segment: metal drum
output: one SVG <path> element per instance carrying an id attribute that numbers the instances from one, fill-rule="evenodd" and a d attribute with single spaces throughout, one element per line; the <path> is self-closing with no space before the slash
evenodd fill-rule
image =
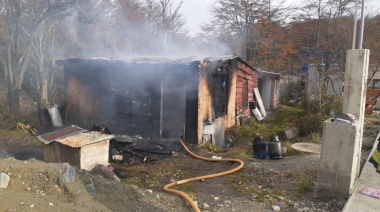
<path id="1" fill-rule="evenodd" d="M 268 144 L 268 150 L 269 158 L 272 159 L 282 159 L 283 157 L 282 145 L 277 135 L 273 136 L 271 136 L 271 140 Z"/>
<path id="2" fill-rule="evenodd" d="M 265 159 L 267 158 L 267 145 L 262 136 L 257 136 L 254 138 L 253 145 L 253 154 L 254 158 Z"/>

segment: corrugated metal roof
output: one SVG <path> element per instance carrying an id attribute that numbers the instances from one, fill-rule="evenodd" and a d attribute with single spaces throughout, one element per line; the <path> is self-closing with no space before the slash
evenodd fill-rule
<path id="1" fill-rule="evenodd" d="M 96 58 L 73 58 L 59 59 L 55 61 L 60 65 L 62 65 L 66 62 L 91 61 L 101 61 L 106 62 L 108 61 L 115 62 L 119 61 L 120 62 L 140 64 L 160 64 L 158 63 L 165 64 L 183 64 L 187 65 L 195 62 L 202 63 L 200 62 L 215 61 L 222 61 L 231 60 L 239 57 L 235 55 L 220 55 L 222 56 L 211 57 L 207 57 L 203 58 L 202 56 L 182 57 L 171 57 L 171 58 L 147 56 L 148 57 L 135 57 L 113 58 L 106 58 L 102 57 Z M 244 62 L 244 61 L 240 59 L 240 60 Z"/>
<path id="2" fill-rule="evenodd" d="M 106 140 L 110 140 L 110 139 L 114 138 L 114 135 L 104 134 L 101 133 L 96 131 L 92 131 L 88 132 L 85 132 L 80 134 L 74 135 L 60 139 L 56 139 L 55 141 L 62 144 L 70 147 L 77 148 L 90 144 L 95 143 Z"/>
<path id="3" fill-rule="evenodd" d="M 71 126 L 60 129 L 53 132 L 47 133 L 36 137 L 43 142 L 43 143 L 48 144 L 57 139 L 60 139 L 77 134 L 87 131 L 86 129 L 81 128 L 74 125 L 71 125 Z"/>
<path id="4" fill-rule="evenodd" d="M 181 64 L 188 65 L 195 62 L 200 62 L 201 60 L 202 59 L 196 57 L 178 58 L 170 58 L 150 57 L 127 57 L 123 58 L 72 58 L 62 59 L 56 60 L 56 61 L 58 65 L 63 65 L 68 62 L 70 63 L 77 62 L 85 62 L 83 61 L 92 62 L 120 62 L 134 64 L 153 64 L 151 65 L 160 64 L 172 64 L 177 65 Z"/>
<path id="5" fill-rule="evenodd" d="M 258 70 L 259 77 L 264 76 L 280 77 L 283 76 L 279 73 L 270 72 L 266 71 Z"/>

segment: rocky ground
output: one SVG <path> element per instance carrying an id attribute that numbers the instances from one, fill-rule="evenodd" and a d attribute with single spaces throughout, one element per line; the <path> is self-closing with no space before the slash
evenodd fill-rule
<path id="1" fill-rule="evenodd" d="M 112 172 L 103 167 L 98 167 L 91 172 L 75 169 L 75 180 L 71 183 L 63 182 L 59 180 L 66 171 L 69 164 L 52 164 L 43 162 L 42 145 L 38 140 L 24 132 L 0 131 L 0 171 L 11 177 L 7 188 L 0 188 L 0 211 L 192 211 L 191 207 L 179 197 L 165 192 L 161 189 L 164 185 L 177 180 L 224 171 L 236 167 L 237 163 L 203 161 L 195 158 L 181 150 L 169 155 L 151 156 L 156 159 L 145 163 L 136 157 L 133 163 L 111 163 L 116 172 L 121 178 L 121 182 L 117 181 Z M 245 164 L 244 168 L 237 172 L 226 176 L 194 182 L 175 187 L 189 195 L 192 199 L 196 201 L 201 211 L 328 211 L 341 211 L 347 199 L 342 198 L 319 200 L 313 198 L 313 188 L 319 163 L 319 154 L 299 154 L 286 155 L 282 160 L 261 160 L 252 158 L 252 145 L 250 141 L 235 143 L 228 151 L 216 152 L 204 147 L 190 146 L 190 150 L 199 155 L 206 157 L 219 156 L 223 158 L 231 157 L 243 160 Z M 379 115 L 366 116 L 362 154 L 364 162 L 379 131 Z"/>

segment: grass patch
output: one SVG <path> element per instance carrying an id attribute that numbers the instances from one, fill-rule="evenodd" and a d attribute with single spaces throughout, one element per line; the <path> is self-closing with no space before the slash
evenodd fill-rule
<path id="1" fill-rule="evenodd" d="M 315 184 L 314 183 L 314 182 L 308 179 L 306 179 L 302 180 L 297 186 L 296 191 L 296 196 L 299 197 L 300 197 L 306 194 L 306 193 L 313 192 Z"/>
<path id="2" fill-rule="evenodd" d="M 247 196 L 257 192 L 255 188 L 250 188 L 250 184 L 254 181 L 257 181 L 258 177 L 252 174 L 242 173 L 244 172 L 239 172 L 231 175 L 227 175 L 226 178 L 226 184 L 233 188 L 237 191 L 240 196 Z"/>
<path id="3" fill-rule="evenodd" d="M 312 132 L 314 133 L 310 133 L 306 138 L 306 142 L 310 142 L 320 144 L 321 142 L 322 137 L 321 132 Z"/>
<path id="4" fill-rule="evenodd" d="M 279 135 L 286 126 L 296 125 L 298 119 L 306 114 L 304 110 L 298 107 L 283 106 L 282 109 L 275 112 L 273 119 L 269 120 L 265 120 L 261 123 L 253 119 L 250 125 L 246 125 L 238 127 L 234 130 L 234 134 L 238 139 L 247 138 L 253 139 L 256 135 L 260 135 L 264 137 L 264 139 L 268 139 L 272 135 Z"/>
<path id="5" fill-rule="evenodd" d="M 240 159 L 247 160 L 251 160 L 253 156 L 253 151 L 252 146 L 250 146 L 247 148 L 241 149 L 238 154 Z"/>
<path id="6" fill-rule="evenodd" d="M 28 145 L 39 146 L 43 144 L 42 142 L 38 140 L 35 136 L 30 135 L 30 133 L 25 129 L 21 129 L 17 130 L 0 130 L 0 139 L 3 140 L 5 145 Z"/>
<path id="7" fill-rule="evenodd" d="M 273 189 L 268 190 L 266 189 L 261 189 L 252 187 L 252 185 L 256 182 L 261 180 L 260 176 L 252 174 L 241 172 L 237 173 L 235 173 L 231 175 L 226 176 L 226 184 L 231 187 L 237 191 L 239 196 L 249 196 L 256 195 L 258 200 L 261 202 L 269 202 L 271 203 L 276 202 L 278 197 L 282 195 L 281 191 Z"/>
<path id="8" fill-rule="evenodd" d="M 271 124 L 277 128 L 281 128 L 281 130 L 287 126 L 291 125 L 297 122 L 297 119 L 306 115 L 306 114 L 305 110 L 299 107 L 292 107 L 284 105 L 281 109 L 277 111 L 274 117 L 270 122 Z"/>
<path id="9" fill-rule="evenodd" d="M 214 145 L 210 143 L 208 143 L 201 146 L 201 147 L 211 152 L 215 152 L 216 153 L 221 152 L 221 149 L 217 146 Z"/>
<path id="10" fill-rule="evenodd" d="M 291 156 L 297 155 L 301 155 L 302 153 L 302 152 L 295 150 L 290 146 L 294 143 L 288 142 L 283 142 L 283 151 L 284 155 Z"/>
<path id="11" fill-rule="evenodd" d="M 176 163 L 173 161 L 167 161 L 166 163 L 162 164 L 158 167 L 153 164 L 148 166 L 143 164 L 142 165 L 126 166 L 128 167 L 120 166 L 117 167 L 121 173 L 131 177 L 122 180 L 123 183 L 134 185 L 140 187 L 147 188 L 162 189 L 163 186 L 172 182 L 184 179 L 190 178 L 191 173 L 186 169 L 182 163 Z M 175 188 L 184 192 L 190 196 L 194 196 L 192 185 L 189 183 L 185 183 L 187 184 L 180 185 Z"/>

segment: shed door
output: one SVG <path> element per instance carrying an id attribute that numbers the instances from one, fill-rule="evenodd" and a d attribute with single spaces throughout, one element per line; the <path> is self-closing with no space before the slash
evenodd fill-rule
<path id="1" fill-rule="evenodd" d="M 162 122 L 162 137 L 176 137 L 184 135 L 184 131 L 186 110 L 186 79 L 182 77 L 165 76 L 162 80 L 163 94 Z"/>

